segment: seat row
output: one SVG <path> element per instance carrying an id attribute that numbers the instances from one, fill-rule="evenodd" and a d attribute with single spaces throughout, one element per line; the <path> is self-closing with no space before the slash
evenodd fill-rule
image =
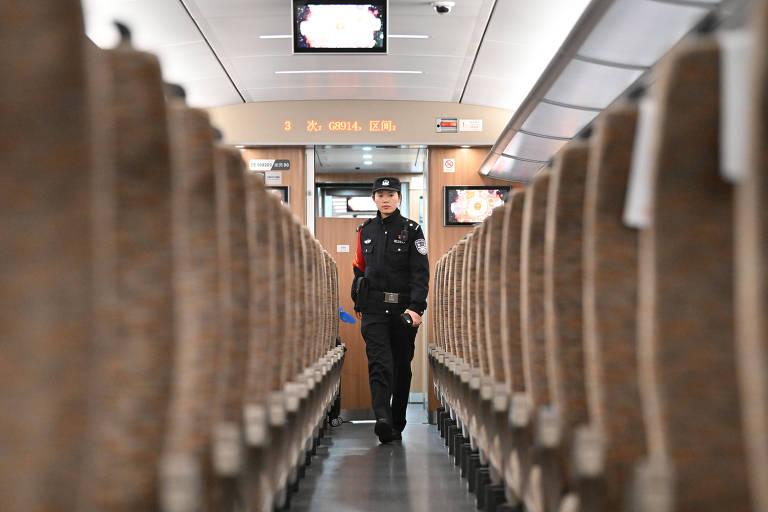
<path id="1" fill-rule="evenodd" d="M 749 31 L 715 33 L 709 26 L 683 40 L 653 71 L 652 86 L 634 92 L 604 112 L 578 140 L 571 141 L 533 180 L 444 255 L 437 264 L 432 323 L 436 338 L 429 351 L 436 392 L 443 405 L 438 416 L 442 435 L 478 494 L 478 504 L 487 510 L 525 509 L 532 512 L 583 511 L 691 512 L 768 510 L 768 292 L 768 225 L 766 217 L 768 150 L 768 2 L 757 2 Z"/>
<path id="2" fill-rule="evenodd" d="M 344 347 L 338 343 L 338 275 L 335 261 L 257 176 L 248 172 L 238 151 L 218 144 L 206 113 L 186 106 L 181 89 L 164 85 L 156 57 L 132 49 L 125 27 L 121 45 L 109 51 L 96 48 L 84 36 L 80 3 L 74 0 L 19 2 L 1 0 L 0 7 L 0 229 L 0 505 L 1 511 L 139 511 L 272 510 L 285 505 L 323 428 L 326 413 L 338 392 Z"/>

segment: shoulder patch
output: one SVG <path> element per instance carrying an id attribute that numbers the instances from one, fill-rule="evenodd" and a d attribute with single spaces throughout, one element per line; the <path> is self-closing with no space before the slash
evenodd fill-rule
<path id="1" fill-rule="evenodd" d="M 425 239 L 421 238 L 416 240 L 415 240 L 414 244 L 418 252 L 422 255 L 427 255 L 427 245 Z"/>
<path id="2" fill-rule="evenodd" d="M 361 230 L 374 219 L 372 218 L 368 218 L 367 220 L 357 227 L 356 231 L 358 232 Z"/>

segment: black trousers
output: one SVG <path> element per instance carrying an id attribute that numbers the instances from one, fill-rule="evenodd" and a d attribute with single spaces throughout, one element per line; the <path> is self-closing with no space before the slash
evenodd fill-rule
<path id="1" fill-rule="evenodd" d="M 414 342 L 418 329 L 405 325 L 400 318 L 400 314 L 405 310 L 396 306 L 387 313 L 363 313 L 361 325 L 362 335 L 366 344 L 370 388 L 372 396 L 372 406 L 377 419 L 386 419 L 394 428 L 402 431 L 406 424 L 406 410 L 409 396 L 411 379 L 411 364 L 414 354 Z"/>

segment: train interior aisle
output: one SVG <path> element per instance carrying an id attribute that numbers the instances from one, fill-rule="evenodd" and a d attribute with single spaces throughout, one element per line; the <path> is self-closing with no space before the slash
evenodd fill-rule
<path id="1" fill-rule="evenodd" d="M 0 0 L 0 512 L 344 512 L 348 511 L 621 512 L 768 512 L 768 0 Z M 361 253 L 389 256 L 400 270 L 429 267 L 428 307 L 415 337 L 406 426 L 401 441 L 375 434 L 366 345 L 350 292 L 358 243 Z M 357 228 L 378 214 L 370 186 L 386 181 L 406 218 L 395 238 L 385 222 L 367 241 Z M 370 290 L 380 303 L 421 307 L 423 287 L 412 278 L 409 290 Z"/>
<path id="2" fill-rule="evenodd" d="M 460 469 L 449 460 L 446 447 L 435 426 L 426 422 L 423 405 L 409 405 L 407 416 L 408 424 L 401 441 L 381 445 L 373 435 L 373 421 L 346 422 L 337 427 L 331 427 L 327 437 L 323 439 L 306 471 L 306 477 L 299 482 L 299 490 L 291 499 L 290 510 L 298 512 L 348 512 L 365 510 L 396 511 L 407 512 L 411 511 L 440 510 L 446 512 L 468 512 L 475 509 L 475 499 L 461 483 Z"/>

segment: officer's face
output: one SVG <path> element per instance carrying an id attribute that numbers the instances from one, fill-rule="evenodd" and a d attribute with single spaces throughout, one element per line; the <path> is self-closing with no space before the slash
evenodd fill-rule
<path id="1" fill-rule="evenodd" d="M 385 216 L 393 213 L 400 203 L 400 197 L 399 193 L 389 190 L 380 190 L 375 192 L 374 197 L 374 201 L 379 211 Z"/>

